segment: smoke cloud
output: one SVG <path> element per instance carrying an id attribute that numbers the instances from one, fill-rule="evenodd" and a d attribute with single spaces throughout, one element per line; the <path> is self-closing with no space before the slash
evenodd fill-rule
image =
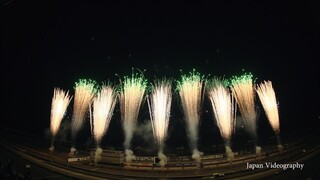
<path id="1" fill-rule="evenodd" d="M 284 147 L 281 145 L 281 141 L 280 136 L 278 133 L 276 136 L 277 143 L 278 145 L 277 144 L 278 151 L 282 151 Z"/>
<path id="2" fill-rule="evenodd" d="M 234 159 L 234 154 L 230 146 L 225 146 L 226 156 L 228 160 L 230 160 Z"/>
<path id="3" fill-rule="evenodd" d="M 68 155 L 71 157 L 73 157 L 76 152 L 76 148 L 72 147 L 71 146 L 70 151 Z"/>
<path id="4" fill-rule="evenodd" d="M 52 144 L 49 149 L 51 153 L 54 151 L 54 146 Z"/>
<path id="5" fill-rule="evenodd" d="M 261 147 L 260 146 L 256 146 L 255 150 L 256 148 L 256 154 L 260 154 L 261 152 Z"/>
<path id="6" fill-rule="evenodd" d="M 189 121 L 188 128 L 188 133 L 189 131 L 188 136 L 191 150 L 192 149 L 197 149 L 198 133 L 198 122 L 191 121 L 190 123 Z"/>
<path id="7" fill-rule="evenodd" d="M 153 148 L 154 146 L 154 139 L 152 127 L 152 124 L 150 120 L 149 120 L 142 123 L 137 126 L 136 127 L 135 132 L 134 130 L 135 135 L 141 138 L 142 138 L 144 145 L 148 146 L 148 148 Z"/>
<path id="8" fill-rule="evenodd" d="M 124 123 L 124 135 L 125 133 L 124 148 L 126 149 L 130 149 L 131 145 L 131 141 L 133 136 L 133 131 L 134 133 L 135 126 L 134 124 Z"/>
<path id="9" fill-rule="evenodd" d="M 126 157 L 125 158 L 126 162 L 130 162 L 129 163 L 133 161 L 131 160 L 135 160 L 136 156 L 134 154 L 132 150 L 128 149 L 126 149 L 125 152 Z"/>
<path id="10" fill-rule="evenodd" d="M 94 161 L 96 166 L 97 166 L 98 162 L 101 160 L 101 156 L 103 151 L 102 148 L 100 148 L 100 147 L 96 149 Z"/>
<path id="11" fill-rule="evenodd" d="M 160 151 L 158 152 L 158 156 L 160 160 L 160 162 L 159 163 L 161 167 L 164 167 L 165 166 L 167 162 L 167 158 L 165 154 L 164 154 Z"/>
<path id="12" fill-rule="evenodd" d="M 281 151 L 285 148 L 281 145 L 282 144 L 278 145 L 277 146 L 278 151 Z"/>
<path id="13" fill-rule="evenodd" d="M 192 158 L 198 163 L 202 162 L 201 161 L 201 157 L 202 157 L 204 153 L 199 151 L 198 149 L 194 149 L 193 151 Z"/>
<path id="14" fill-rule="evenodd" d="M 50 148 L 49 147 L 50 152 L 53 152 L 55 148 L 54 145 L 54 143 L 58 144 L 58 148 L 60 142 L 65 142 L 71 137 L 68 137 L 68 135 L 70 131 L 71 128 L 70 123 L 69 121 L 62 121 L 59 129 L 56 135 L 54 136 L 52 136 L 52 134 L 50 130 L 50 128 L 48 128 L 44 130 L 44 136 L 46 139 L 50 139 L 51 137 L 51 141 Z"/>

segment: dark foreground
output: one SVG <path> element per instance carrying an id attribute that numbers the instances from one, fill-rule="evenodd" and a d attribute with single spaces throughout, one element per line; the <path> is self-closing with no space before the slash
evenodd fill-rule
<path id="1" fill-rule="evenodd" d="M 101 165 L 95 166 L 91 160 L 72 162 L 67 161 L 68 152 L 59 151 L 55 153 L 51 153 L 46 149 L 30 144 L 28 145 L 22 142 L 17 142 L 3 136 L 1 140 L 0 150 L 1 154 L 0 158 L 1 162 L 1 174 L 0 179 L 147 179 L 210 179 L 214 178 L 221 179 L 286 179 L 290 178 L 295 179 L 319 179 L 320 177 L 318 170 L 320 157 L 320 142 L 318 136 L 300 138 L 295 140 L 295 138 L 283 143 L 285 146 L 284 150 L 280 152 L 273 151 L 272 153 L 264 152 L 257 156 L 254 154 L 242 156 L 238 156 L 231 162 L 225 163 L 225 161 L 221 161 L 210 166 L 204 166 L 193 168 L 186 167 L 182 170 L 174 170 L 167 168 L 134 168 L 129 166 Z M 303 169 L 290 169 L 274 168 L 248 169 L 247 163 L 254 164 L 263 164 L 267 162 L 275 162 L 279 164 L 291 164 L 298 163 L 304 165 Z M 268 151 L 272 147 L 262 147 L 263 150 Z"/>

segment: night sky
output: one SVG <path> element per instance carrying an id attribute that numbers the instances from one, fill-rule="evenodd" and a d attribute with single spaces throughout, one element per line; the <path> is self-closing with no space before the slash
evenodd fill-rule
<path id="1" fill-rule="evenodd" d="M 307 1 L 296 2 L 292 1 L 269 2 L 259 1 L 225 2 L 190 4 L 157 3 L 143 4 L 134 3 L 130 4 L 93 3 L 88 1 L 75 2 L 58 1 L 47 3 L 37 1 L 23 2 L 12 0 L 1 0 L 1 99 L 2 109 L 1 126 L 42 134 L 49 126 L 51 102 L 54 86 L 69 90 L 72 96 L 74 83 L 80 78 L 91 78 L 99 83 L 109 80 L 117 84 L 120 76 L 130 75 L 132 67 L 145 70 L 145 76 L 151 83 L 155 77 L 170 77 L 180 80 L 181 70 L 186 73 L 194 68 L 203 75 L 229 76 L 242 74 L 242 70 L 252 73 L 258 83 L 264 80 L 272 80 L 280 106 L 281 128 L 288 132 L 298 130 L 318 129 L 320 112 L 319 95 L 319 50 L 319 4 Z M 267 123 L 261 129 L 270 127 Z"/>

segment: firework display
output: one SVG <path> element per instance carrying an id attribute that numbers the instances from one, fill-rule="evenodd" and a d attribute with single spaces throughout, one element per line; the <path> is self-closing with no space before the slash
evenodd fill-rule
<path id="1" fill-rule="evenodd" d="M 101 160 L 101 156 L 102 150 L 100 147 L 100 143 L 102 138 L 107 131 L 112 117 L 113 116 L 113 112 L 116 102 L 116 95 L 114 90 L 111 85 L 103 85 L 100 91 L 93 100 L 93 119 L 91 123 L 92 134 L 96 143 L 97 148 L 96 151 L 95 158 L 95 162 L 96 164 L 100 158 Z"/>
<path id="2" fill-rule="evenodd" d="M 50 151 L 53 151 L 54 149 L 54 141 L 55 137 L 57 134 L 62 120 L 66 112 L 67 107 L 68 107 L 70 102 L 72 98 L 72 96 L 70 96 L 68 91 L 66 92 L 63 90 L 59 88 L 54 88 L 54 94 L 52 100 L 51 110 L 50 123 L 50 129 L 52 137 Z"/>
<path id="3" fill-rule="evenodd" d="M 172 97 L 171 86 L 171 80 L 167 80 L 163 79 L 165 80 L 155 82 L 154 87 L 153 85 L 152 93 L 149 98 L 148 100 L 148 104 L 150 116 L 151 119 L 154 138 L 156 142 L 159 146 L 158 156 L 160 160 L 160 166 L 164 166 L 166 161 L 166 157 L 163 153 L 164 142 L 167 136 L 168 124 L 169 126 L 170 113 Z"/>
<path id="4" fill-rule="evenodd" d="M 88 80 L 84 79 L 80 79 L 75 85 L 74 105 L 72 119 L 71 125 L 72 135 L 72 140 L 74 144 L 76 137 L 76 136 L 78 132 L 82 127 L 84 122 L 85 116 L 88 110 L 94 96 L 97 91 L 96 85 L 96 81 L 90 79 Z M 71 157 L 74 153 L 71 153 L 74 151 L 71 151 L 70 153 Z"/>
<path id="5" fill-rule="evenodd" d="M 256 86 L 256 90 L 268 120 L 271 126 L 277 137 L 278 145 L 278 149 L 281 150 L 282 148 L 281 142 L 280 139 L 280 127 L 278 109 L 277 102 L 275 92 L 273 88 L 272 83 L 271 81 L 265 81 Z"/>
<path id="6" fill-rule="evenodd" d="M 240 76 L 233 76 L 231 79 L 231 90 L 235 98 L 239 108 L 242 117 L 245 124 L 246 129 L 254 139 L 255 140 L 257 140 L 257 136 L 256 123 L 257 119 L 255 103 L 255 92 L 253 76 L 251 73 L 246 73 Z M 256 146 L 256 153 L 260 153 L 261 149 L 259 146 Z"/>
<path id="7" fill-rule="evenodd" d="M 194 70 L 187 75 L 182 75 L 182 80 L 177 82 L 177 89 L 178 89 L 185 118 L 188 130 L 188 134 L 190 142 L 190 146 L 193 151 L 193 155 L 192 156 L 197 162 L 201 162 L 200 156 L 203 154 L 199 151 L 198 150 L 197 146 L 198 136 L 198 129 L 200 118 L 201 109 L 203 98 L 203 92 L 205 81 L 203 77 L 198 73 Z"/>
<path id="8" fill-rule="evenodd" d="M 235 123 L 235 111 L 234 113 L 235 108 L 235 104 L 227 86 L 228 85 L 226 81 L 225 80 L 221 80 L 217 78 L 212 78 L 214 79 L 209 80 L 206 87 L 207 91 L 212 107 L 214 114 L 216 124 L 218 127 L 220 131 L 220 133 L 225 142 L 225 144 L 226 154 L 228 159 L 232 159 L 234 155 L 230 146 L 230 142 Z"/>
<path id="9" fill-rule="evenodd" d="M 125 76 L 123 81 L 121 81 L 120 86 L 120 92 L 119 97 L 121 116 L 122 125 L 124 130 L 125 137 L 124 146 L 126 154 L 126 162 L 130 162 L 135 158 L 132 151 L 130 149 L 130 145 L 134 130 L 136 126 L 139 112 L 141 104 L 143 100 L 145 91 L 147 86 L 147 82 L 142 73 L 135 73 L 133 72 L 131 77 Z"/>
<path id="10" fill-rule="evenodd" d="M 145 127 L 137 126 L 140 109 L 145 98 L 145 93 L 148 87 L 146 79 L 141 71 L 136 74 L 133 70 L 131 76 L 125 76 L 120 82 L 118 86 L 113 86 L 109 83 L 98 89 L 95 81 L 91 80 L 81 79 L 75 83 L 75 95 L 70 97 L 69 93 L 64 91 L 59 88 L 55 88 L 52 100 L 50 121 L 51 139 L 51 144 L 50 151 L 54 151 L 54 140 L 59 130 L 60 125 L 72 98 L 74 99 L 73 111 L 71 125 L 71 138 L 72 146 L 70 150 L 69 156 L 73 156 L 78 151 L 75 147 L 76 136 L 83 125 L 89 109 L 91 133 L 96 146 L 95 156 L 94 160 L 96 164 L 101 158 L 103 150 L 100 146 L 102 138 L 108 130 L 117 101 L 119 101 L 121 123 L 124 134 L 124 140 L 123 144 L 125 161 L 128 164 L 135 162 L 136 158 L 131 148 L 131 142 L 135 131 L 138 132 L 151 132 L 157 145 L 158 155 L 159 160 L 158 164 L 162 167 L 166 166 L 167 158 L 164 152 L 168 135 L 168 130 L 171 112 L 173 94 L 172 89 L 172 79 L 155 79 L 153 84 L 150 84 L 150 93 L 147 97 L 148 107 L 152 131 Z M 262 148 L 257 145 L 257 117 L 255 99 L 255 92 L 257 92 L 262 105 L 268 120 L 277 138 L 277 146 L 279 151 L 283 149 L 280 139 L 280 128 L 278 108 L 275 93 L 271 81 L 265 81 L 255 86 L 253 78 L 252 73 L 245 73 L 240 76 L 232 76 L 229 81 L 223 78 L 215 77 L 209 80 L 194 70 L 186 74 L 182 74 L 180 81 L 177 81 L 176 88 L 186 125 L 186 129 L 193 161 L 200 166 L 203 153 L 198 148 L 198 134 L 202 108 L 204 97 L 204 91 L 208 95 L 214 118 L 214 122 L 219 129 L 221 137 L 224 140 L 226 156 L 228 160 L 234 159 L 234 154 L 231 148 L 231 139 L 236 127 L 235 125 L 238 107 L 246 131 L 250 134 L 254 141 L 255 145 L 256 154 L 260 154 Z M 142 136 L 150 137 L 149 133 Z"/>

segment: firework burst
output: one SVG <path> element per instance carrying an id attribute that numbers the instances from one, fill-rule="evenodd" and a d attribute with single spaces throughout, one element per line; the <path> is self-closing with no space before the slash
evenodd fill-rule
<path id="1" fill-rule="evenodd" d="M 277 137 L 278 143 L 278 148 L 280 149 L 282 148 L 279 136 L 280 136 L 280 127 L 278 109 L 277 102 L 275 92 L 273 88 L 272 83 L 271 81 L 265 81 L 256 86 L 256 90 L 267 117 L 270 124 Z"/>
<path id="2" fill-rule="evenodd" d="M 153 134 L 157 144 L 159 145 L 159 149 L 158 156 L 160 160 L 161 160 L 160 163 L 163 167 L 165 165 L 166 157 L 163 153 L 164 142 L 166 138 L 167 134 L 167 131 L 169 123 L 170 115 L 171 103 L 172 99 L 171 84 L 172 82 L 169 80 L 165 80 L 165 79 L 157 82 L 156 81 L 154 87 L 153 85 L 152 93 L 148 100 L 148 105 L 152 124 Z"/>
<path id="3" fill-rule="evenodd" d="M 147 82 L 144 77 L 142 73 L 140 74 L 136 73 L 132 73 L 132 76 L 130 77 L 125 76 L 123 82 L 120 82 L 120 89 L 119 98 L 122 124 L 124 129 L 125 139 L 124 146 L 126 154 L 126 161 L 129 162 L 134 158 L 133 153 L 130 149 L 130 144 L 133 134 L 134 129 L 135 129 L 141 104 L 144 97 L 144 94 L 147 86 Z"/>
<path id="4" fill-rule="evenodd" d="M 188 130 L 188 134 L 190 142 L 190 146 L 193 151 L 194 152 L 192 156 L 197 162 L 201 162 L 200 156 L 203 154 L 197 150 L 198 131 L 198 127 L 200 119 L 201 107 L 202 105 L 205 80 L 204 80 L 203 76 L 202 76 L 194 70 L 193 71 L 188 74 L 190 75 L 182 75 L 182 80 L 177 82 L 177 88 L 179 92 L 180 97 L 185 119 L 187 124 Z"/>
<path id="5" fill-rule="evenodd" d="M 72 98 L 73 97 L 69 96 L 69 93 L 59 88 L 54 88 L 54 94 L 52 100 L 51 110 L 50 123 L 50 128 L 52 136 L 50 151 L 53 151 L 54 149 L 54 141 L 55 137 L 57 134 L 62 120 L 65 114 L 67 108 Z"/>
<path id="6" fill-rule="evenodd" d="M 230 147 L 230 142 L 232 133 L 234 128 L 235 120 L 235 111 L 234 107 L 235 107 L 233 99 L 227 87 L 227 83 L 225 80 L 221 80 L 217 78 L 216 78 L 209 80 L 207 84 L 207 90 L 212 106 L 212 108 L 214 113 L 216 125 L 219 127 L 220 133 L 225 142 L 227 158 L 232 160 L 233 156 L 233 153 Z"/>
<path id="7" fill-rule="evenodd" d="M 74 104 L 72 120 L 71 126 L 72 130 L 72 140 L 75 141 L 76 136 L 79 130 L 82 128 L 85 117 L 94 96 L 97 91 L 96 86 L 95 88 L 96 82 L 93 80 L 80 79 L 79 82 L 75 82 L 75 89 Z M 73 155 L 73 153 L 70 154 Z"/>

